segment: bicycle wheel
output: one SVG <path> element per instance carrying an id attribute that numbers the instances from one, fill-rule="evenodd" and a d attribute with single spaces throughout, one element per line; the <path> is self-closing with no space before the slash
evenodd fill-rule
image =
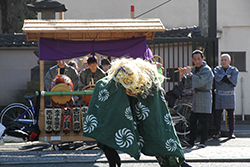
<path id="1" fill-rule="evenodd" d="M 0 117 L 0 123 L 2 123 L 6 128 L 9 127 L 16 127 L 20 128 L 24 127 L 28 127 L 32 125 L 32 120 L 34 120 L 34 117 L 32 111 L 26 106 L 20 103 L 14 103 L 7 106 L 7 107 L 2 110 Z M 22 114 L 24 115 L 17 120 L 17 118 Z"/>
<path id="2" fill-rule="evenodd" d="M 189 134 L 190 132 L 190 126 L 189 128 L 190 122 L 190 118 L 192 105 L 190 103 L 180 102 L 176 104 L 175 105 L 171 110 L 171 114 L 173 121 L 173 122 L 175 126 L 176 133 L 179 135 L 183 135 L 185 136 Z"/>

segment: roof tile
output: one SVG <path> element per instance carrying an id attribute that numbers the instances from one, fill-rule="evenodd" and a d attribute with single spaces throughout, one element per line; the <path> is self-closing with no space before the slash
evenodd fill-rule
<path id="1" fill-rule="evenodd" d="M 200 27 L 194 26 L 190 27 L 183 27 L 168 29 L 164 30 L 166 31 L 162 33 L 163 32 L 156 32 L 155 34 L 155 38 L 188 38 L 186 37 L 191 38 L 202 38 L 204 37 L 201 33 Z"/>
<path id="2" fill-rule="evenodd" d="M 194 26 L 190 27 L 180 27 L 178 28 L 166 29 L 164 33 L 160 32 L 156 32 L 155 34 L 155 38 L 197 38 L 202 38 L 204 37 L 201 33 L 200 27 Z M 0 47 L 33 47 L 31 46 L 37 47 L 38 45 L 38 41 L 27 41 L 26 36 L 25 34 L 0 34 Z"/>
<path id="3" fill-rule="evenodd" d="M 38 41 L 27 41 L 26 39 L 26 35 L 24 34 L 0 34 L 0 47 L 30 47 L 34 46 L 32 47 L 37 47 L 38 45 Z"/>

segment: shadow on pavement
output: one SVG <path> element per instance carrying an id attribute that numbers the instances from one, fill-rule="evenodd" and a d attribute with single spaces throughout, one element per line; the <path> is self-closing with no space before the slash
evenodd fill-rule
<path id="1" fill-rule="evenodd" d="M 28 145 L 23 146 L 18 150 L 27 151 L 50 151 L 57 150 L 55 151 L 64 150 L 95 150 L 100 148 L 96 146 L 98 145 L 97 144 L 93 142 L 92 143 L 86 142 L 82 142 L 82 141 L 80 142 L 65 142 L 58 144 L 54 145 L 49 143 L 39 143 Z"/>
<path id="2" fill-rule="evenodd" d="M 28 151 L 43 151 L 43 150 L 48 148 L 52 146 L 48 143 L 39 143 L 37 144 L 27 145 L 20 148 L 19 149 L 19 150 Z"/>

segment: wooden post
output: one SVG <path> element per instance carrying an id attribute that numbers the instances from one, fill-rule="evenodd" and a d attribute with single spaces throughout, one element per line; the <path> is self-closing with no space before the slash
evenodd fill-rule
<path id="1" fill-rule="evenodd" d="M 62 19 L 60 20 L 64 19 L 64 12 L 59 12 L 59 19 Z"/>
<path id="2" fill-rule="evenodd" d="M 134 19 L 134 5 L 131 5 L 131 19 Z"/>
<path id="3" fill-rule="evenodd" d="M 40 60 L 40 91 L 44 91 L 44 60 Z M 40 99 L 40 110 L 44 109 L 44 96 L 41 96 Z"/>

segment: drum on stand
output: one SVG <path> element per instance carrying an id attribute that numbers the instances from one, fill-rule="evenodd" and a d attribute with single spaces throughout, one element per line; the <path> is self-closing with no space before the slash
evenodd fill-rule
<path id="1" fill-rule="evenodd" d="M 88 105 L 89 105 L 92 95 L 83 95 L 82 98 L 82 102 Z M 95 84 L 91 84 L 93 85 L 88 85 L 83 88 L 82 91 L 87 90 L 94 90 L 95 86 Z"/>
<path id="2" fill-rule="evenodd" d="M 73 91 L 74 89 L 73 84 L 71 80 L 68 76 L 64 75 L 58 75 L 54 77 L 49 87 L 49 91 Z M 71 101 L 72 95 L 68 95 L 66 96 L 51 96 L 52 102 L 52 103 L 62 105 L 66 104 L 66 103 Z"/>

